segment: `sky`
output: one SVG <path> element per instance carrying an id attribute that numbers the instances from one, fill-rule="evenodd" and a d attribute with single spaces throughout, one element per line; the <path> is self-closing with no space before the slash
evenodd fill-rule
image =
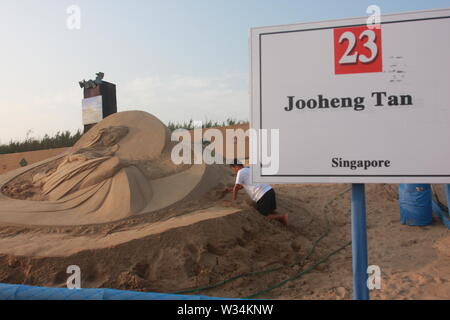
<path id="1" fill-rule="evenodd" d="M 384 14 L 450 7 L 450 0 L 397 0 L 393 1 L 337 0 L 124 0 L 0 0 L 0 38 L 3 45 L 0 54 L 0 143 L 7 143 L 11 140 L 23 140 L 28 135 L 36 137 L 67 130 L 74 132 L 82 128 L 81 107 L 82 91 L 77 81 L 95 78 L 95 72 L 105 72 L 105 80 L 117 84 L 118 111 L 143 110 L 152 113 L 166 123 L 193 120 L 225 120 L 229 118 L 244 120 L 249 119 L 249 51 L 248 44 L 249 28 L 255 27 L 367 16 L 366 10 L 369 5 L 378 5 Z M 68 29 L 67 22 L 73 15 L 67 9 L 74 4 L 80 9 L 80 28 Z"/>

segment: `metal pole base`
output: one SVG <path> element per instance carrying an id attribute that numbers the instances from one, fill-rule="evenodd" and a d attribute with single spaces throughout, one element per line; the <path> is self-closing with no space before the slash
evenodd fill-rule
<path id="1" fill-rule="evenodd" d="M 367 284 L 368 274 L 367 276 L 368 260 L 366 224 L 365 190 L 365 184 L 352 184 L 352 202 L 351 206 L 352 216 L 352 246 L 353 268 L 353 294 L 355 300 L 369 300 L 369 292 Z"/>

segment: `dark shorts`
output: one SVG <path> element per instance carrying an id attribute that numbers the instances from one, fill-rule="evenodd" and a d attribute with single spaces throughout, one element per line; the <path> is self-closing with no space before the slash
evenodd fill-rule
<path id="1" fill-rule="evenodd" d="M 277 208 L 276 203 L 276 197 L 274 189 L 271 189 L 268 191 L 257 201 L 255 206 L 257 211 L 263 215 L 266 216 L 269 214 L 273 213 L 276 209 Z"/>

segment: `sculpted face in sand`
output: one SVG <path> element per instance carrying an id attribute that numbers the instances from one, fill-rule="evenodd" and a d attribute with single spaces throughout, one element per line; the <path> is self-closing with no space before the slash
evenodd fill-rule
<path id="1" fill-rule="evenodd" d="M 42 193 L 50 198 L 48 200 L 58 200 L 78 190 L 98 184 L 107 179 L 111 178 L 121 169 L 132 164 L 128 161 L 122 160 L 114 154 L 120 148 L 119 141 L 127 135 L 130 130 L 124 126 L 113 126 L 101 129 L 87 147 L 82 148 L 66 156 L 62 162 L 56 169 L 56 171 L 45 175 L 36 175 L 34 178 L 34 184 L 42 188 Z"/>

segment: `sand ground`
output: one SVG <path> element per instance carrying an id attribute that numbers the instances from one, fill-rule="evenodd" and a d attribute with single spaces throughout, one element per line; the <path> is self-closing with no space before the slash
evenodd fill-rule
<path id="1" fill-rule="evenodd" d="M 232 202 L 229 197 L 221 198 L 216 189 L 200 200 L 184 202 L 163 212 L 100 225 L 57 227 L 41 227 L 0 225 L 0 282 L 55 287 L 64 287 L 67 278 L 66 267 L 74 264 L 80 266 L 82 274 L 82 286 L 161 292 L 174 292 L 212 285 L 240 274 L 271 269 L 275 271 L 243 277 L 213 289 L 194 292 L 205 295 L 227 297 L 246 297 L 293 277 L 349 242 L 351 238 L 350 203 L 349 185 L 318 184 L 314 185 L 274 185 L 278 198 L 279 211 L 290 213 L 290 225 L 286 227 L 266 220 L 249 205 L 247 196 L 242 192 L 237 202 Z M 381 289 L 371 291 L 371 299 L 450 299 L 450 231 L 437 221 L 426 227 L 408 227 L 399 224 L 399 210 L 396 198 L 396 186 L 376 184 L 366 186 L 369 257 L 369 264 L 379 266 L 381 270 Z M 310 272 L 256 297 L 275 299 L 352 299 L 351 246 L 347 246 Z M 317 245 L 312 254 L 306 259 L 317 240 L 327 231 L 329 225 L 329 232 Z M 55 151 L 49 151 L 48 157 L 53 156 Z"/>

